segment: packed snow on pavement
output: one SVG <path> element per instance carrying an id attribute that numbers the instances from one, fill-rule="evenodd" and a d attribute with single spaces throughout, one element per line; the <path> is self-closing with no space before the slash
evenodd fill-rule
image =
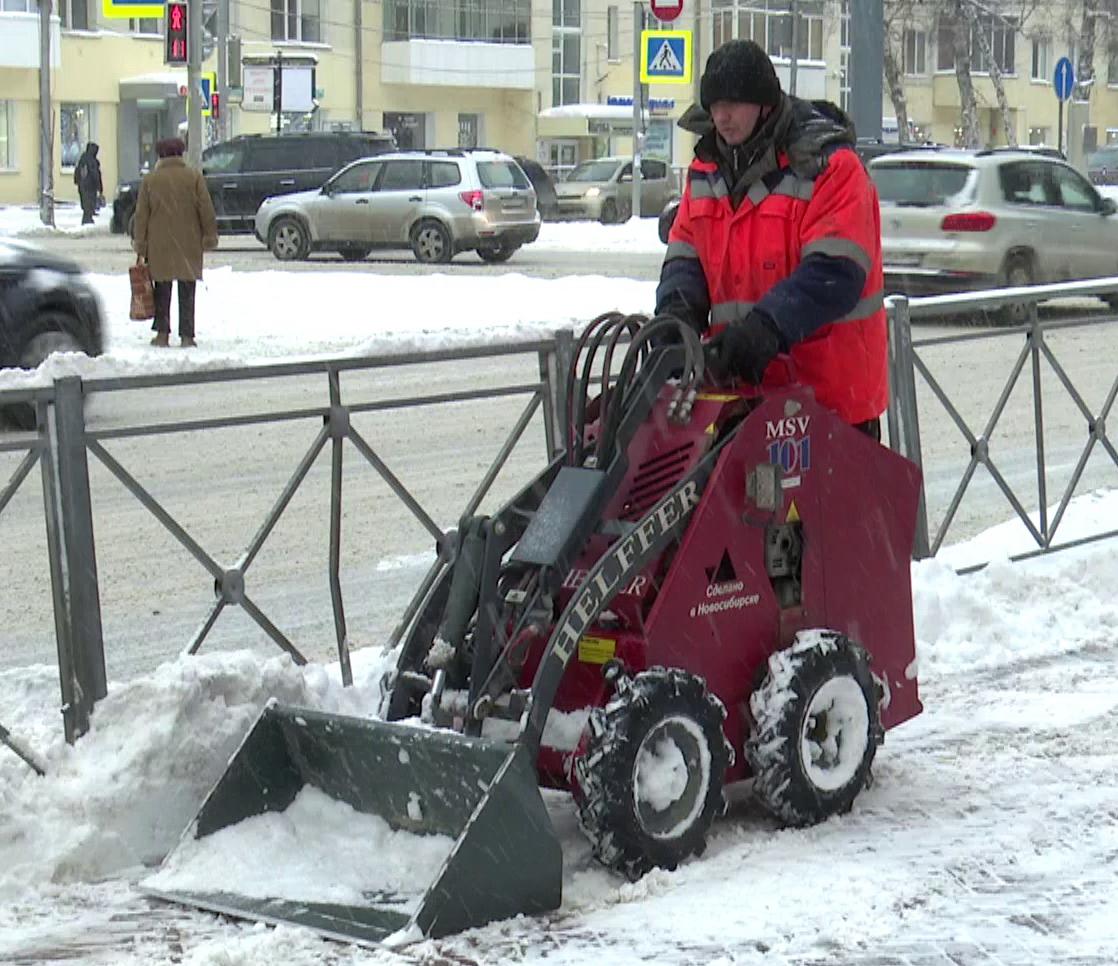
<path id="1" fill-rule="evenodd" d="M 960 577 L 951 568 L 975 555 L 1017 550 L 1020 526 L 1007 524 L 913 567 L 919 670 L 925 712 L 888 735 L 875 766 L 875 780 L 849 814 L 808 830 L 778 830 L 738 788 L 730 814 L 716 824 L 707 853 L 673 872 L 655 871 L 633 884 L 618 880 L 593 863 L 567 797 L 549 792 L 548 806 L 565 854 L 563 906 L 553 915 L 508 921 L 392 952 L 337 945 L 298 929 L 235 922 L 146 900 L 134 889 L 173 846 L 267 699 L 368 716 L 378 704 L 378 680 L 393 658 L 383 647 L 354 652 L 355 687 L 341 688 L 337 666 L 296 666 L 242 652 L 179 659 L 145 678 L 114 683 L 95 713 L 92 731 L 71 748 L 62 740 L 52 701 L 59 687 L 53 666 L 11 668 L 0 672 L 0 718 L 43 759 L 49 775 L 42 779 L 0 747 L 0 961 L 209 966 L 432 963 L 762 964 L 1113 963 L 1118 957 L 1118 805 L 1114 776 L 1118 758 L 1117 546 L 1106 541 L 1024 564 L 997 562 L 979 573 Z M 399 853 L 379 854 L 384 831 L 337 819 L 332 803 L 308 800 L 303 807 L 317 829 L 312 843 L 293 841 L 290 828 L 227 830 L 226 862 L 209 866 L 213 888 L 252 891 L 254 881 L 295 877 L 342 894 L 360 886 L 374 861 L 387 876 L 404 874 Z M 1118 493 L 1094 493 L 1077 501 L 1066 535 L 1118 526 Z"/>
<path id="2" fill-rule="evenodd" d="M 300 929 L 240 923 L 147 900 L 136 890 L 173 847 L 268 699 L 347 714 L 372 715 L 393 653 L 372 644 L 353 652 L 355 686 L 343 689 L 336 665 L 306 666 L 245 651 L 178 659 L 141 678 L 112 682 L 87 735 L 72 748 L 61 739 L 55 666 L 0 667 L 0 720 L 42 759 L 49 774 L 43 779 L 0 746 L 0 962 L 213 966 L 391 966 L 398 963 L 709 964 L 1105 964 L 1118 962 L 1118 751 L 1117 545 L 1105 542 L 1017 565 L 1002 559 L 1025 548 L 1022 526 L 1007 523 L 912 567 L 923 715 L 889 734 L 875 764 L 875 781 L 849 814 L 809 830 L 779 830 L 736 788 L 731 812 L 716 824 L 707 852 L 673 872 L 656 871 L 631 884 L 594 864 L 567 796 L 548 794 L 548 808 L 564 851 L 564 905 L 554 914 L 504 922 L 396 951 L 363 949 L 328 942 Z M 655 284 L 595 277 L 549 281 L 520 276 L 399 278 L 323 272 L 314 276 L 209 270 L 199 296 L 199 352 L 150 350 L 146 323 L 129 322 L 126 279 L 94 276 L 109 322 L 108 352 L 100 361 L 56 356 L 35 374 L 0 373 L 0 386 L 21 385 L 65 372 L 107 375 L 530 338 L 582 322 L 607 308 L 647 312 Z M 399 854 L 373 859 L 384 830 L 326 823 L 338 810 L 312 797 L 302 803 L 318 833 L 313 847 L 291 844 L 290 827 L 233 831 L 213 889 L 251 891 L 253 877 L 359 890 L 372 860 L 388 875 L 409 871 Z M 1076 499 L 1060 533 L 1064 539 L 1118 527 L 1118 493 L 1100 491 Z M 996 563 L 976 574 L 959 577 L 951 567 L 994 557 Z M 285 857 L 313 864 L 305 874 L 279 864 Z"/>

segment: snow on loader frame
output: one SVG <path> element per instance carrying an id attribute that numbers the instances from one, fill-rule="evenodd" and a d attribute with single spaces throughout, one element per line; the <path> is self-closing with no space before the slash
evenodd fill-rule
<path id="1" fill-rule="evenodd" d="M 867 781 L 883 732 L 919 713 L 909 566 L 920 482 L 916 466 L 842 422 L 797 384 L 763 392 L 706 385 L 702 345 L 691 330 L 675 320 L 608 314 L 598 317 L 582 334 L 568 382 L 567 444 L 561 454 L 494 516 L 464 518 L 439 553 L 443 565 L 405 636 L 378 721 L 271 705 L 263 712 L 185 834 L 179 850 L 253 816 L 285 811 L 307 785 L 402 832 L 446 836 L 446 854 L 433 881 L 408 889 L 370 889 L 357 904 L 181 889 L 148 889 L 163 898 L 252 919 L 302 924 L 329 936 L 370 944 L 439 937 L 501 918 L 556 909 L 561 902 L 562 854 L 539 788 L 569 789 L 597 859 L 630 879 L 701 853 L 727 783 L 751 776 L 758 801 L 784 825 L 807 826 L 848 810 Z M 624 339 L 629 343 L 615 381 L 605 378 Z"/>

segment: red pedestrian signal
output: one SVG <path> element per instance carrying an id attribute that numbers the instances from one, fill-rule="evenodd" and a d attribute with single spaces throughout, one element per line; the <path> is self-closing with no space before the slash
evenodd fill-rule
<path id="1" fill-rule="evenodd" d="M 220 94 L 216 91 L 211 94 L 211 117 L 215 119 L 220 117 Z"/>
<path id="2" fill-rule="evenodd" d="M 188 51 L 187 4 L 179 2 L 167 2 L 165 6 L 165 63 L 175 65 L 184 65 L 188 63 Z"/>

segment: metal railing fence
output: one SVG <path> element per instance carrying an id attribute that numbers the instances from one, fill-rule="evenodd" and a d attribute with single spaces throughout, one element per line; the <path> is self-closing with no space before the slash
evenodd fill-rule
<path id="1" fill-rule="evenodd" d="M 340 575 L 344 443 L 348 441 L 383 480 L 444 553 L 448 536 L 393 472 L 372 443 L 353 425 L 353 415 L 509 396 L 528 396 L 527 403 L 467 503 L 465 516 L 475 513 L 537 412 L 542 409 L 547 457 L 558 451 L 561 431 L 560 415 L 566 411 L 566 375 L 573 350 L 572 333 L 561 332 L 551 339 L 523 344 L 165 374 L 90 379 L 64 378 L 47 387 L 0 392 L 0 405 L 23 402 L 36 408 L 38 430 L 0 440 L 0 452 L 25 453 L 0 492 L 0 514 L 39 464 L 41 469 L 64 727 L 68 742 L 86 732 L 94 703 L 107 694 L 105 662 L 88 462 L 91 454 L 213 578 L 214 603 L 185 651 L 196 654 L 227 606 L 239 606 L 295 663 L 304 664 L 305 656 L 246 591 L 244 577 L 320 455 L 330 445 L 329 585 L 337 650 L 344 684 L 352 683 L 345 610 Z M 321 427 L 242 553 L 230 564 L 222 565 L 104 444 L 114 440 L 308 419 L 321 419 Z M 329 404 L 305 408 L 149 422 L 97 429 L 85 425 L 84 398 L 122 391 L 318 375 L 326 377 Z M 438 362 L 458 362 L 527 354 L 538 356 L 537 381 L 346 403 L 341 384 L 342 373 Z M 397 639 L 412 617 L 406 613 L 392 638 Z M 437 575 L 438 560 L 425 579 L 425 587 Z"/>
<path id="2" fill-rule="evenodd" d="M 887 417 L 891 446 L 923 466 L 916 379 L 918 373 L 958 431 L 967 448 L 966 466 L 936 531 L 929 531 L 925 491 L 921 498 L 914 556 L 921 559 L 939 552 L 978 468 L 984 467 L 1035 543 L 1035 548 L 1010 558 L 1021 560 L 1118 535 L 1113 529 L 1057 544 L 1058 531 L 1096 445 L 1101 446 L 1118 469 L 1118 454 L 1105 427 L 1118 391 L 1118 359 L 1106 398 L 1097 412 L 1090 408 L 1045 337 L 1060 330 L 1115 324 L 1118 318 L 1089 318 L 1066 321 L 1041 319 L 1037 303 L 1058 298 L 1118 295 L 1118 278 L 1113 278 L 913 299 L 894 297 L 889 300 L 891 394 Z M 960 407 L 931 370 L 921 350 L 982 340 L 1020 338 L 1024 340 L 988 417 L 981 427 L 972 427 L 961 414 Z M 1035 524 L 1022 499 L 1003 474 L 992 436 L 1027 365 L 1030 373 L 1033 407 L 1037 516 Z M 1045 447 L 1045 401 L 1041 376 L 1044 365 L 1054 374 L 1082 417 L 1085 430 L 1083 446 L 1054 513 L 1049 515 L 1049 470 Z M 1013 305 L 1025 308 L 1028 321 L 1014 326 L 921 339 L 914 336 L 912 323 L 964 311 L 1003 310 Z M 961 568 L 960 573 L 978 569 L 980 564 Z"/>

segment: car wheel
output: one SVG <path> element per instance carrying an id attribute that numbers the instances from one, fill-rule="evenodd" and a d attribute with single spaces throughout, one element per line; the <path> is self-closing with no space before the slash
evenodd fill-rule
<path id="1" fill-rule="evenodd" d="M 72 316 L 59 312 L 51 312 L 40 316 L 34 324 L 31 336 L 18 351 L 18 365 L 23 368 L 35 369 L 54 352 L 91 352 L 91 347 L 81 337 L 78 324 Z M 19 430 L 34 430 L 36 426 L 35 407 L 29 403 L 18 403 L 0 408 L 0 414 L 5 422 Z"/>
<path id="2" fill-rule="evenodd" d="M 1007 260 L 1003 275 L 1003 284 L 1007 287 L 1020 287 L 1035 284 L 1031 263 L 1027 257 L 1018 255 Z M 995 311 L 994 319 L 997 324 L 1008 326 L 1028 324 L 1030 317 L 1030 305 L 1026 302 L 1006 304 Z"/>
<path id="3" fill-rule="evenodd" d="M 281 261 L 301 260 L 306 258 L 309 251 L 310 241 L 307 231 L 301 222 L 292 217 L 284 217 L 277 220 L 270 228 L 268 238 L 268 245 L 274 256 Z"/>
<path id="4" fill-rule="evenodd" d="M 417 261 L 425 263 L 446 263 L 450 261 L 454 253 L 452 241 L 448 231 L 441 223 L 433 220 L 426 220 L 418 224 L 413 230 L 411 240 L 413 252 Z"/>
<path id="5" fill-rule="evenodd" d="M 516 245 L 492 248 L 478 248 L 477 253 L 481 259 L 485 262 L 493 264 L 507 262 L 520 246 Z"/>
<path id="6" fill-rule="evenodd" d="M 602 206 L 600 216 L 600 220 L 602 224 L 613 224 L 617 222 L 618 218 L 618 209 L 616 203 L 612 199 L 605 201 Z"/>
<path id="7" fill-rule="evenodd" d="M 355 262 L 362 261 L 371 253 L 371 248 L 360 246 L 350 246 L 337 249 L 339 254 L 346 262 Z"/>

